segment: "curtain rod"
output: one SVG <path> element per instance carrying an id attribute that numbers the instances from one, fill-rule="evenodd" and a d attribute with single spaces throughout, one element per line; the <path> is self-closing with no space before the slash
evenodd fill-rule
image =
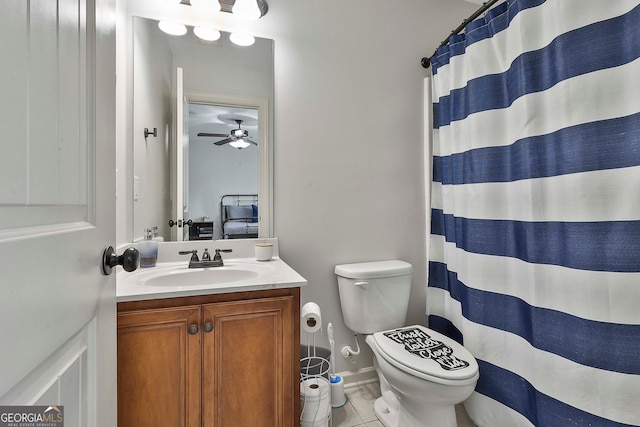
<path id="1" fill-rule="evenodd" d="M 492 6 L 500 0 L 490 0 L 487 2 L 483 3 L 482 7 L 481 7 L 469 17 L 462 22 L 456 29 L 454 29 L 446 39 L 442 41 L 438 48 L 445 46 L 449 41 L 450 37 L 456 35 L 462 31 L 466 26 L 466 25 L 474 20 L 486 11 Z M 429 57 L 424 57 L 421 59 L 421 63 L 424 68 L 429 68 L 430 64 L 430 59 L 437 54 L 435 50 L 433 55 Z"/>

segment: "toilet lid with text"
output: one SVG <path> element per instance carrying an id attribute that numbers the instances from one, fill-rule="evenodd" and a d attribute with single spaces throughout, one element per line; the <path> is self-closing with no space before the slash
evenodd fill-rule
<path id="1" fill-rule="evenodd" d="M 478 364 L 474 357 L 461 345 L 455 341 L 435 331 L 419 325 L 405 327 L 376 333 L 373 334 L 375 342 L 383 357 L 394 364 L 405 366 L 413 370 L 426 375 L 449 380 L 462 380 L 474 377 L 478 372 Z"/>

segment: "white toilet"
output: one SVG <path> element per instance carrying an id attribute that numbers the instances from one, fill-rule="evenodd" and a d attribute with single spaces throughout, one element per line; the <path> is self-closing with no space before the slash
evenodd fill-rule
<path id="1" fill-rule="evenodd" d="M 443 335 L 420 325 L 403 326 L 406 319 L 411 283 L 412 265 L 398 260 L 337 265 L 334 270 L 337 276 L 342 310 L 346 326 L 355 332 L 366 335 L 366 341 L 374 353 L 374 365 L 379 377 L 382 396 L 375 401 L 374 410 L 379 420 L 387 427 L 456 427 L 455 405 L 467 399 L 475 388 L 479 375 L 477 361 L 462 345 Z"/>

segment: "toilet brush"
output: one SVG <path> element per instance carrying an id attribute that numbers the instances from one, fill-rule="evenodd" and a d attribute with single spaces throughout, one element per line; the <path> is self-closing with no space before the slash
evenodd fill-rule
<path id="1" fill-rule="evenodd" d="M 344 382 L 341 376 L 335 374 L 334 351 L 334 346 L 335 344 L 333 332 L 333 326 L 330 322 L 327 326 L 327 333 L 331 351 L 330 356 L 331 373 L 329 377 L 331 393 L 331 404 L 332 408 L 339 408 L 345 405 L 346 401 L 346 397 L 344 393 Z"/>

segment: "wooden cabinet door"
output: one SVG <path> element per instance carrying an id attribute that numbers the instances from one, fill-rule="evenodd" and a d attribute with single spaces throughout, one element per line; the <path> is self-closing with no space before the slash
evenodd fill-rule
<path id="1" fill-rule="evenodd" d="M 294 349 L 294 319 L 293 296 L 209 304 L 203 305 L 203 323 L 211 322 L 214 327 L 211 333 L 203 333 L 203 427 L 290 427 L 294 425 L 295 387 L 299 387 L 295 377 L 295 366 L 294 355 L 298 355 L 299 349 Z"/>
<path id="2" fill-rule="evenodd" d="M 118 358 L 117 362 L 118 412 L 118 427 L 200 427 L 201 367 L 201 330 L 191 335 L 188 328 L 194 324 L 200 329 L 201 308 L 197 305 L 192 306 L 123 312 L 118 314 Z"/>

